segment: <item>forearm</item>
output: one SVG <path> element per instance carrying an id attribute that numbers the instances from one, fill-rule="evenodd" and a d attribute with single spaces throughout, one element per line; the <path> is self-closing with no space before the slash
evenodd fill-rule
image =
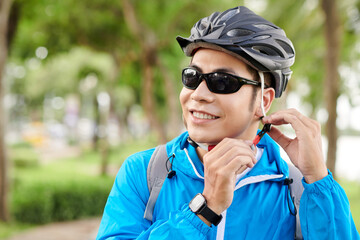
<path id="1" fill-rule="evenodd" d="M 305 189 L 302 196 L 300 204 L 300 215 L 301 227 L 304 239 L 360 239 L 358 232 L 357 232 L 351 215 L 349 202 L 344 191 L 338 183 L 333 178 L 331 174 L 322 179 L 311 184 L 303 183 Z"/>
<path id="2" fill-rule="evenodd" d="M 149 222 L 146 220 L 140 219 L 133 219 L 134 215 L 128 215 L 122 220 L 118 218 L 110 219 L 102 218 L 108 223 L 102 222 L 103 227 L 100 227 L 100 230 L 97 239 L 101 240 L 106 239 L 136 239 L 140 240 L 145 239 L 170 239 L 174 240 L 181 239 L 206 239 L 208 232 L 215 229 L 208 226 L 199 219 L 185 204 L 181 210 L 171 212 L 168 219 L 164 219 L 158 220 L 151 225 L 150 224 L 144 224 L 144 221 Z M 104 227 L 104 224 L 109 225 L 113 224 L 117 228 L 109 227 Z M 131 224 L 137 221 L 138 221 L 138 224 Z M 105 211 L 104 216 L 107 215 Z"/>

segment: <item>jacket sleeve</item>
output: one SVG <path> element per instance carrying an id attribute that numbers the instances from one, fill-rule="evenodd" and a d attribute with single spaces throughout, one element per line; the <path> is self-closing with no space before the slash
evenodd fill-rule
<path id="1" fill-rule="evenodd" d="M 308 184 L 303 180 L 304 191 L 300 203 L 300 220 L 302 232 L 304 239 L 316 239 L 318 240 L 327 239 L 325 240 L 334 239 L 360 240 L 359 234 L 356 229 L 350 210 L 349 202 L 345 193 L 341 186 L 334 180 L 331 173 L 329 172 L 328 176 L 318 181 L 311 184 Z"/>
<path id="2" fill-rule="evenodd" d="M 169 213 L 168 219 L 159 220 L 152 224 L 151 222 L 143 218 L 144 213 L 149 196 L 149 191 L 147 185 L 146 172 L 148 161 L 143 161 L 144 155 L 140 156 L 133 155 L 126 160 L 120 169 L 118 173 L 106 204 L 97 237 L 98 240 L 109 239 L 170 239 L 174 240 L 179 239 L 192 239 L 206 239 L 206 235 L 212 228 L 208 226 L 197 217 L 189 208 L 186 203 L 180 210 Z M 152 152 L 149 152 L 145 158 L 150 159 Z"/>

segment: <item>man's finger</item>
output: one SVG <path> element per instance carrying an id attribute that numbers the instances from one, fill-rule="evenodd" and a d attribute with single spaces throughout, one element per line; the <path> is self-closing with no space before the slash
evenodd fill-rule
<path id="1" fill-rule="evenodd" d="M 269 123 L 273 125 L 278 125 L 276 126 L 287 124 L 291 124 L 292 128 L 295 130 L 295 134 L 298 136 L 300 136 L 303 132 L 304 131 L 308 129 L 304 124 L 297 116 L 292 114 L 288 112 L 283 112 L 280 114 L 281 113 L 277 114 L 277 113 L 264 118 L 263 121 L 263 123 Z"/>
<path id="2" fill-rule="evenodd" d="M 290 138 L 284 135 L 280 130 L 273 126 L 272 125 L 271 131 L 267 134 L 276 142 L 286 151 L 287 146 L 290 144 L 293 139 Z"/>
<path id="3" fill-rule="evenodd" d="M 263 122 L 266 123 L 270 123 L 274 125 L 278 125 L 291 124 L 295 130 L 296 130 L 304 126 L 312 129 L 315 127 L 314 124 L 315 121 L 303 115 L 298 111 L 295 109 L 288 109 L 286 110 L 281 110 L 263 118 Z"/>

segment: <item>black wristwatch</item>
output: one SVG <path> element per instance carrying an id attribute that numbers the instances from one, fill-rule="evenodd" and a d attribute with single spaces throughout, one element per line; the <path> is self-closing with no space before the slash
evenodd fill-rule
<path id="1" fill-rule="evenodd" d="M 207 205 L 205 197 L 200 193 L 199 193 L 190 201 L 189 206 L 192 212 L 202 215 L 204 218 L 212 224 L 216 226 L 219 224 L 222 218 L 222 215 L 218 215 L 210 209 Z"/>

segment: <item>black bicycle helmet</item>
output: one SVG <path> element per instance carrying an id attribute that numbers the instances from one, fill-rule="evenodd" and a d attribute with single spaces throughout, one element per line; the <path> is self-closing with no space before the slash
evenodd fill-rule
<path id="1" fill-rule="evenodd" d="M 179 36 L 176 38 L 182 49 L 187 56 L 192 56 L 197 48 L 208 48 L 223 51 L 238 58 L 259 71 L 265 72 L 269 72 L 274 76 L 275 82 L 275 97 L 280 97 L 285 89 L 288 81 L 290 79 L 292 72 L 289 67 L 293 65 L 295 58 L 295 50 L 292 43 L 286 36 L 285 32 L 277 26 L 254 13 L 246 7 L 240 6 L 221 12 L 216 12 L 207 17 L 201 19 L 192 27 L 190 37 L 186 38 Z"/>

